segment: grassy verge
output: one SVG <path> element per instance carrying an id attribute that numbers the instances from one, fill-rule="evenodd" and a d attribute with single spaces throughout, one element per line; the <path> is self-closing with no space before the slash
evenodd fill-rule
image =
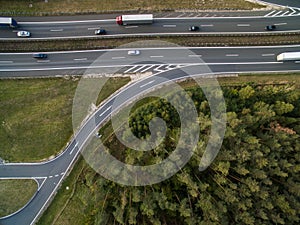
<path id="1" fill-rule="evenodd" d="M 203 36 L 168 37 L 144 38 L 146 37 L 136 38 L 123 38 L 101 39 L 84 39 L 66 40 L 44 41 L 41 40 L 37 41 L 0 41 L 0 51 L 5 52 L 20 52 L 43 51 L 75 50 L 82 49 L 101 49 L 114 48 L 119 46 L 125 44 L 137 41 L 154 40 L 158 40 L 165 41 L 188 47 L 205 46 L 246 46 L 278 45 L 299 44 L 300 42 L 300 34 L 289 34 L 287 35 L 268 35 L 238 36 L 239 35 L 231 36 L 213 36 L 215 35 Z"/>
<path id="2" fill-rule="evenodd" d="M 179 0 L 167 0 L 163 1 L 155 0 L 129 0 L 125 1 L 111 0 L 76 0 L 70 1 L 50 0 L 46 1 L 36 0 L 9 0 L 11 1 L 0 0 L 1 8 L 1 14 L 6 15 L 55 15 L 72 14 L 95 13 L 126 11 L 137 11 L 141 12 L 150 11 L 166 11 L 182 9 L 203 10 L 207 10 L 211 9 L 216 10 L 234 10 L 238 9 L 243 10 L 251 10 L 255 8 L 263 8 L 263 6 L 243 0 L 223 0 L 215 1 L 205 0 L 201 1 L 187 0 L 183 1 Z"/>
<path id="3" fill-rule="evenodd" d="M 42 79 L 22 79 L 0 80 L 0 119 L 1 123 L 0 132 L 0 157 L 7 162 L 28 162 L 37 161 L 48 158 L 60 152 L 63 148 L 72 134 L 72 106 L 74 94 L 78 83 L 78 79 L 48 78 Z M 109 80 L 105 89 L 101 94 L 101 99 L 99 98 L 98 103 L 130 80 L 128 79 L 114 78 Z"/>
<path id="4" fill-rule="evenodd" d="M 21 208 L 30 200 L 37 189 L 37 183 L 33 180 L 26 179 L 22 180 L 1 180 L 0 178 L 0 217 L 6 216 L 17 211 L 17 210 Z"/>
<path id="5" fill-rule="evenodd" d="M 109 204 L 105 202 L 106 196 L 109 190 L 101 189 L 100 194 L 97 187 L 102 186 L 101 184 L 105 182 L 103 178 L 96 174 L 85 162 L 83 158 L 80 158 L 70 176 L 63 184 L 63 187 L 59 190 L 58 194 L 54 199 L 52 203 L 41 218 L 37 224 L 40 225 L 53 224 L 57 225 L 80 224 L 90 224 L 87 218 L 96 214 L 98 214 L 92 210 L 97 209 L 101 210 L 104 204 Z M 268 75 L 264 74 L 254 75 L 248 75 L 231 78 L 218 78 L 221 85 L 240 85 L 251 82 L 259 84 L 268 84 L 272 83 L 276 84 L 285 83 L 293 83 L 300 84 L 300 73 L 295 74 L 288 74 Z M 100 130 L 105 136 L 105 140 L 109 140 L 113 133 L 110 123 L 108 123 Z M 190 81 L 186 81 L 181 83 L 182 86 L 186 88 L 190 87 L 196 83 Z M 94 186 L 96 194 L 90 192 L 90 186 Z M 97 205 L 92 205 L 88 202 L 97 202 Z M 68 191 L 65 187 L 67 186 L 72 188 Z"/>

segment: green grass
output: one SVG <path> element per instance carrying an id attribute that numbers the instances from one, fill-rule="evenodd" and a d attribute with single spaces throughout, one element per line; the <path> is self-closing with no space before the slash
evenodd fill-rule
<path id="1" fill-rule="evenodd" d="M 95 173 L 84 160 L 83 158 L 80 158 L 67 179 L 49 207 L 41 218 L 37 224 L 40 225 L 46 225 L 50 224 L 57 225 L 86 224 L 90 224 L 88 221 L 89 216 L 92 216 L 96 214 L 93 210 L 101 210 L 102 204 L 110 204 L 105 201 L 105 197 L 109 190 L 103 189 L 99 190 L 99 184 L 106 182 L 103 178 Z M 276 84 L 285 83 L 293 83 L 300 84 L 300 76 L 299 72 L 294 74 L 283 74 L 269 75 L 271 74 L 248 75 L 230 78 L 218 78 L 220 84 L 225 86 L 234 85 L 243 85 L 250 82 L 254 82 L 258 84 L 268 84 L 272 83 Z M 110 141 L 113 134 L 113 131 L 110 122 L 102 127 L 101 132 L 107 141 Z M 196 84 L 191 81 L 185 81 L 180 83 L 181 87 L 188 88 Z M 70 186 L 70 191 L 66 190 L 66 186 Z M 94 187 L 94 192 L 91 192 L 91 187 Z M 147 103 L 143 101 L 138 104 L 140 107 L 141 103 Z M 105 143 L 106 146 L 110 144 Z"/>
<path id="2" fill-rule="evenodd" d="M 54 222 L 58 219 L 61 212 L 65 210 L 65 208 L 73 198 L 75 191 L 78 191 L 76 185 L 81 174 L 83 170 L 86 166 L 85 162 L 82 157 L 80 157 L 74 167 L 71 173 L 66 179 L 63 183 L 61 187 L 55 197 L 52 203 L 48 208 L 41 218 L 37 224 L 55 224 Z M 79 213 L 80 216 L 80 212 L 78 212 L 78 207 L 76 207 L 72 210 L 75 210 L 74 214 L 74 219 L 79 219 L 79 217 L 75 214 Z M 75 224 L 82 224 L 80 223 L 72 223 Z M 67 191 L 67 187 L 69 188 Z"/>
<path id="3" fill-rule="evenodd" d="M 0 80 L 0 119 L 1 123 L 0 132 L 0 157 L 6 161 L 11 162 L 21 162 L 36 161 L 48 158 L 60 152 L 72 134 L 71 111 L 73 96 L 78 82 L 72 79 L 68 80 L 62 78 L 56 79 L 46 79 L 22 79 Z"/>
<path id="4" fill-rule="evenodd" d="M 16 79 L 0 80 L 0 157 L 7 162 L 27 162 L 38 161 L 52 157 L 60 152 L 69 140 L 73 132 L 72 125 L 72 106 L 74 94 L 79 80 L 75 79 L 51 78 L 45 78 L 43 79 Z M 129 78 L 114 78 L 109 80 L 98 101 L 99 102 L 111 94 L 130 80 Z"/>
<path id="5" fill-rule="evenodd" d="M 224 35 L 220 36 L 216 35 L 193 36 L 177 37 L 161 37 L 151 38 L 147 37 L 135 38 L 130 38 L 94 39 L 83 39 L 65 40 L 45 41 L 41 40 L 35 41 L 0 41 L 0 51 L 7 52 L 53 51 L 66 50 L 89 49 L 103 49 L 119 47 L 119 46 L 137 41 L 143 41 L 152 40 L 165 41 L 188 47 L 205 46 L 256 46 L 275 45 L 300 44 L 300 34 L 271 35 L 256 35 L 254 34 L 250 36 L 236 35 L 232 36 Z"/>
<path id="6" fill-rule="evenodd" d="M 119 89 L 123 86 L 127 84 L 130 80 L 130 78 L 129 77 L 125 77 L 121 79 L 119 78 L 111 78 L 107 80 L 104 87 L 99 94 L 97 101 L 97 105 L 99 105 L 101 101 L 102 101 L 110 96 L 110 95 L 114 93 L 114 91 Z"/>
<path id="7" fill-rule="evenodd" d="M 49 0 L 46 4 L 44 0 L 2 0 L 0 2 L 2 14 L 13 15 L 53 15 L 68 14 L 91 13 L 95 13 L 119 11 L 123 11 L 127 10 L 134 11 L 153 11 L 176 10 L 180 9 L 203 10 L 213 9 L 214 10 L 221 10 L 236 9 L 251 10 L 255 8 L 262 8 L 263 6 L 251 3 L 244 0 L 220 0 L 216 1 L 206 0 L 201 1 L 189 0 L 182 1 L 180 0 L 166 0 L 162 1 L 158 0 L 129 0 L 125 1 L 113 0 L 67 0 L 63 1 L 59 0 Z"/>
<path id="8" fill-rule="evenodd" d="M 10 214 L 15 212 L 24 206 L 32 197 L 36 191 L 37 189 L 37 183 L 33 180 L 28 179 L 18 180 L 12 180 L 0 179 L 0 217 L 6 216 Z"/>

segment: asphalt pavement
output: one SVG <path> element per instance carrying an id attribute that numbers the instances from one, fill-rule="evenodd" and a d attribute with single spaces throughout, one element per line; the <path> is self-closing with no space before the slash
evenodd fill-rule
<path id="1" fill-rule="evenodd" d="M 79 154 L 88 139 L 95 137 L 97 128 L 107 120 L 113 112 L 112 107 L 115 100 L 116 96 L 121 96 L 129 102 L 136 98 L 141 93 L 152 89 L 160 85 L 159 80 L 157 76 L 170 80 L 177 80 L 182 79 L 187 75 L 180 68 L 198 65 L 207 67 L 206 71 L 213 73 L 227 73 L 231 74 L 247 72 L 276 71 L 300 71 L 300 61 L 284 62 L 276 62 L 276 55 L 282 52 L 289 51 L 300 51 L 300 46 L 286 46 L 276 47 L 273 46 L 269 47 L 240 47 L 232 48 L 228 47 L 218 48 L 192 48 L 188 50 L 180 48 L 169 49 L 171 48 L 140 49 L 141 54 L 132 58 L 127 55 L 127 49 L 106 51 L 100 50 L 57 53 L 50 53 L 49 62 L 45 64 L 40 64 L 31 58 L 31 53 L 23 53 L 15 54 L 1 53 L 0 56 L 2 63 L 1 70 L 19 69 L 21 71 L 27 68 L 30 72 L 30 75 L 35 75 L 37 69 L 41 69 L 46 73 L 52 72 L 54 67 L 61 66 L 63 71 L 75 71 L 79 61 L 74 58 L 89 59 L 89 60 L 82 60 L 82 66 L 86 67 L 93 62 L 91 71 L 103 72 L 106 67 L 120 68 L 125 73 L 129 73 L 140 70 L 146 72 L 148 67 L 156 76 L 151 76 L 133 83 L 125 89 L 112 97 L 89 117 L 88 119 L 70 142 L 63 153 L 54 159 L 43 163 L 7 164 L 0 164 L 0 177 L 5 178 L 35 178 L 39 183 L 39 187 L 38 191 L 32 200 L 21 210 L 12 216 L 0 219 L 0 225 L 13 225 L 17 224 L 28 225 L 33 223 L 50 201 L 60 184 Z M 15 72 L 6 72 L 2 71 L 0 75 L 5 76 Z M 14 61 L 11 63 L 3 63 L 3 59 Z M 98 63 L 93 61 L 100 56 L 102 56 Z M 75 68 L 69 69 L 63 69 L 65 66 Z"/>
<path id="2" fill-rule="evenodd" d="M 97 128 L 107 120 L 113 112 L 112 107 L 116 96 L 121 96 L 129 102 L 141 93 L 154 88 L 160 85 L 158 76 L 171 80 L 182 80 L 186 75 L 181 69 L 185 67 L 191 67 L 197 65 L 206 67 L 211 73 L 234 74 L 253 72 L 275 72 L 300 71 L 300 61 L 277 62 L 276 57 L 279 53 L 290 51 L 300 51 L 300 46 L 272 46 L 260 47 L 223 47 L 207 48 L 203 47 L 186 49 L 186 48 L 138 48 L 142 53 L 138 56 L 128 56 L 127 49 L 99 50 L 63 52 L 47 52 L 49 58 L 45 60 L 37 60 L 32 57 L 32 53 L 0 53 L 0 77 L 33 77 L 63 75 L 84 74 L 87 70 L 96 71 L 103 73 L 113 67 L 118 73 L 128 75 L 134 73 L 141 73 L 150 72 L 154 75 L 135 82 L 122 91 L 113 96 L 91 115 L 60 155 L 49 161 L 41 163 L 20 163 L 13 164 L 0 162 L 0 178 L 31 178 L 36 179 L 39 185 L 38 190 L 29 203 L 23 208 L 14 214 L 0 219 L 0 225 L 31 225 L 48 205 L 66 175 L 75 161 L 87 140 L 94 137 Z M 264 32 L 264 26 L 271 24 L 276 24 L 278 28 L 276 32 L 300 30 L 299 16 L 300 10 L 289 8 L 249 14 L 250 18 L 239 18 L 239 12 L 224 15 L 236 18 L 216 18 L 223 13 L 205 12 L 182 12 L 158 13 L 154 23 L 150 25 L 129 26 L 125 27 L 116 25 L 114 19 L 116 15 L 89 15 L 77 17 L 41 17 L 17 18 L 21 25 L 21 29 L 32 31 L 32 38 L 71 37 L 94 36 L 93 32 L 100 27 L 106 28 L 109 35 L 152 33 L 188 33 L 188 27 L 192 25 L 199 25 L 202 33 L 223 32 Z M 0 29 L 0 38 L 15 38 L 16 30 Z M 299 1 L 286 1 L 290 6 L 297 7 Z M 277 4 L 284 1 L 274 0 L 268 0 Z M 95 61 L 100 57 L 100 62 Z M 199 76 L 204 75 L 199 72 Z"/>

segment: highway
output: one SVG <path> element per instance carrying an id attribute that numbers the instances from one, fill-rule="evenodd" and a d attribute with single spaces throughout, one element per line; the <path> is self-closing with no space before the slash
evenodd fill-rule
<path id="1" fill-rule="evenodd" d="M 130 48 L 120 49 L 53 52 L 47 52 L 48 56 L 47 60 L 37 60 L 32 57 L 32 52 L 24 53 L 0 53 L 0 77 L 42 77 L 62 75 L 81 75 L 89 68 L 101 74 L 116 68 L 119 74 L 143 73 L 150 72 L 154 75 L 134 82 L 121 91 L 115 94 L 110 98 L 88 118 L 80 129 L 66 146 L 65 150 L 58 156 L 52 160 L 40 163 L 12 163 L 0 164 L 0 178 L 4 179 L 13 178 L 17 179 L 24 178 L 32 178 L 38 182 L 38 190 L 26 206 L 13 214 L 0 219 L 0 225 L 30 225 L 34 224 L 43 211 L 48 205 L 80 153 L 86 141 L 95 138 L 96 129 L 101 125 L 114 113 L 112 105 L 117 97 L 121 96 L 124 100 L 124 104 L 134 99 L 142 92 L 153 89 L 160 85 L 160 77 L 169 80 L 179 80 L 188 76 L 179 68 L 187 68 L 204 65 L 209 67 L 211 73 L 224 74 L 234 74 L 254 72 L 300 72 L 300 61 L 276 62 L 276 55 L 288 51 L 300 51 L 300 45 L 290 46 L 216 47 L 199 47 L 191 48 L 171 47 L 149 48 L 143 47 L 135 48 L 141 51 L 140 56 L 128 56 L 127 52 Z M 164 17 L 155 19 L 153 25 L 120 26 L 115 23 L 115 15 L 108 17 L 102 17 L 98 20 L 93 19 L 85 20 L 73 20 L 73 17 L 65 21 L 20 21 L 20 29 L 32 32 L 32 37 L 27 40 L 42 39 L 94 37 L 94 30 L 100 27 L 106 29 L 108 33 L 105 37 L 147 34 L 153 35 L 162 34 L 191 34 L 188 30 L 189 26 L 194 25 L 200 26 L 200 33 L 245 33 L 264 32 L 264 26 L 276 23 L 278 29 L 274 32 L 300 31 L 298 11 L 292 9 L 291 15 L 275 16 L 261 16 L 228 18 L 213 18 L 209 17 L 179 18 Z M 16 30 L 0 29 L 0 40 L 7 39 L 11 40 L 16 39 Z M 267 0 L 276 4 L 288 2 L 290 6 L 299 7 L 298 1 L 292 0 L 286 1 L 276 0 Z M 99 56 L 102 61 L 94 63 Z M 267 14 L 277 15 L 277 12 L 271 12 Z M 198 76 L 205 75 L 199 72 Z"/>
<path id="2" fill-rule="evenodd" d="M 235 66 L 236 72 L 240 72 L 237 68 L 245 66 L 261 66 L 262 71 L 274 71 L 274 68 L 281 70 L 290 70 L 299 67 L 299 62 L 276 62 L 276 56 L 281 53 L 288 51 L 300 51 L 300 46 L 267 46 L 258 48 L 254 47 L 205 47 L 189 48 L 194 53 L 188 56 L 184 48 L 137 48 L 142 51 L 140 56 L 127 56 L 128 49 L 95 50 L 79 51 L 53 52 L 47 52 L 48 56 L 46 60 L 41 59 L 39 60 L 33 58 L 31 53 L 0 53 L 0 77 L 46 76 L 61 75 L 71 75 L 82 74 L 96 59 L 104 54 L 106 58 L 102 58 L 102 63 L 92 65 L 93 68 L 115 67 L 119 67 L 121 73 L 143 72 L 155 70 L 154 66 L 150 67 L 152 64 L 161 65 L 160 60 L 168 60 L 170 64 L 190 64 L 194 62 L 194 57 L 199 58 L 210 66 L 214 66 L 219 71 L 225 70 L 228 65 Z M 137 64 L 136 59 L 139 65 L 149 65 L 149 70 L 145 67 L 139 71 L 136 65 L 131 64 Z M 133 66 L 136 68 L 130 70 Z"/>
<path id="3" fill-rule="evenodd" d="M 141 55 L 137 56 L 130 56 L 126 55 L 128 49 L 120 50 L 100 50 L 69 52 L 59 52 L 51 53 L 49 57 L 49 62 L 43 63 L 37 63 L 31 57 L 31 53 L 20 53 L 16 54 L 0 53 L 1 62 L 1 76 L 13 76 L 14 73 L 25 76 L 23 70 L 28 70 L 28 75 L 40 75 L 40 72 L 45 72 L 47 75 L 54 71 L 58 75 L 58 70 L 53 70 L 53 68 L 62 67 L 59 71 L 67 74 L 71 71 L 77 70 L 76 67 L 80 66 L 87 68 L 97 57 L 101 56 L 101 61 L 97 64 L 92 64 L 93 68 L 100 68 L 100 71 L 105 71 L 105 67 L 119 67 L 121 71 L 129 73 L 140 70 L 146 72 L 148 67 L 157 76 L 151 76 L 133 83 L 125 89 L 112 97 L 94 113 L 75 136 L 60 156 L 48 162 L 39 163 L 17 164 L 0 164 L 0 178 L 35 178 L 39 184 L 39 190 L 26 207 L 13 216 L 0 219 L 0 224 L 5 225 L 24 224 L 22 225 L 32 224 L 40 213 L 45 207 L 75 160 L 85 142 L 89 138 L 94 136 L 97 128 L 109 117 L 112 112 L 112 105 L 116 96 L 120 96 L 128 101 L 135 98 L 142 91 L 150 90 L 159 85 L 159 81 L 158 76 L 171 80 L 181 79 L 186 75 L 179 67 L 184 67 L 195 66 L 195 62 L 199 64 L 199 59 L 203 59 L 208 64 L 211 71 L 219 73 L 230 73 L 272 71 L 300 71 L 300 63 L 296 61 L 288 62 L 276 62 L 275 58 L 277 54 L 286 51 L 300 51 L 300 46 L 287 46 L 273 47 L 258 47 L 197 48 L 190 48 L 192 54 L 184 48 L 167 48 L 141 49 Z M 2 63 L 10 59 L 13 63 Z M 64 67 L 75 67 L 71 69 L 70 68 L 64 69 Z M 87 60 L 73 60 L 77 58 Z M 17 72 L 11 72 L 15 70 L 20 70 Z M 137 61 L 141 63 L 136 64 Z M 135 64 L 130 65 L 131 62 Z"/>
<path id="4" fill-rule="evenodd" d="M 71 21 L 56 21 L 34 22 L 19 22 L 20 26 L 18 29 L 13 30 L 6 28 L 1 28 L 0 36 L 0 40 L 5 40 L 9 39 L 16 40 L 20 40 L 20 38 L 16 37 L 16 32 L 20 30 L 26 30 L 31 32 L 32 36 L 28 40 L 52 39 L 63 38 L 82 38 L 99 37 L 93 32 L 101 27 L 107 31 L 107 35 L 102 35 L 101 38 L 117 36 L 140 35 L 177 34 L 188 35 L 192 34 L 197 35 L 197 34 L 232 33 L 261 33 L 270 32 L 264 30 L 265 26 L 272 24 L 277 25 L 277 29 L 271 32 L 285 32 L 300 31 L 299 16 L 286 16 L 284 17 L 250 17 L 246 18 L 242 17 L 234 18 L 221 18 L 217 17 L 213 18 L 209 17 L 203 18 L 190 18 L 155 18 L 153 24 L 149 25 L 143 25 L 121 26 L 116 24 L 115 19 L 95 20 Z M 195 25 L 200 27 L 200 32 L 191 32 L 188 30 L 191 25 Z"/>

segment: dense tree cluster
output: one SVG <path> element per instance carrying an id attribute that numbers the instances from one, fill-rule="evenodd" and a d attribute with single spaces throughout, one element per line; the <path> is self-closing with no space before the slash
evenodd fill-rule
<path id="1" fill-rule="evenodd" d="M 188 164 L 177 174 L 162 183 L 143 187 L 132 187 L 122 186 L 96 177 L 84 179 L 90 181 L 91 192 L 95 194 L 94 199 L 90 199 L 89 204 L 92 209 L 86 216 L 86 224 L 166 224 L 170 225 L 185 224 L 300 224 L 300 98 L 300 92 L 290 85 L 249 85 L 234 87 L 222 87 L 227 109 L 227 128 L 222 147 L 217 157 L 207 170 L 199 172 L 198 167 L 201 156 L 205 149 L 210 129 L 210 111 L 209 104 L 200 88 L 190 88 L 186 91 L 192 98 L 198 112 L 200 128 L 200 137 L 196 152 Z M 180 129 L 180 123 L 178 115 L 172 106 L 164 100 L 159 99 L 140 107 L 133 112 L 130 122 L 133 133 L 140 138 L 145 138 L 149 133 L 148 121 L 157 116 L 163 118 L 168 125 L 167 138 L 156 148 L 145 156 L 140 152 L 136 153 L 124 148 L 123 160 L 131 164 L 139 164 L 140 160 L 154 163 L 166 157 L 174 148 Z"/>

